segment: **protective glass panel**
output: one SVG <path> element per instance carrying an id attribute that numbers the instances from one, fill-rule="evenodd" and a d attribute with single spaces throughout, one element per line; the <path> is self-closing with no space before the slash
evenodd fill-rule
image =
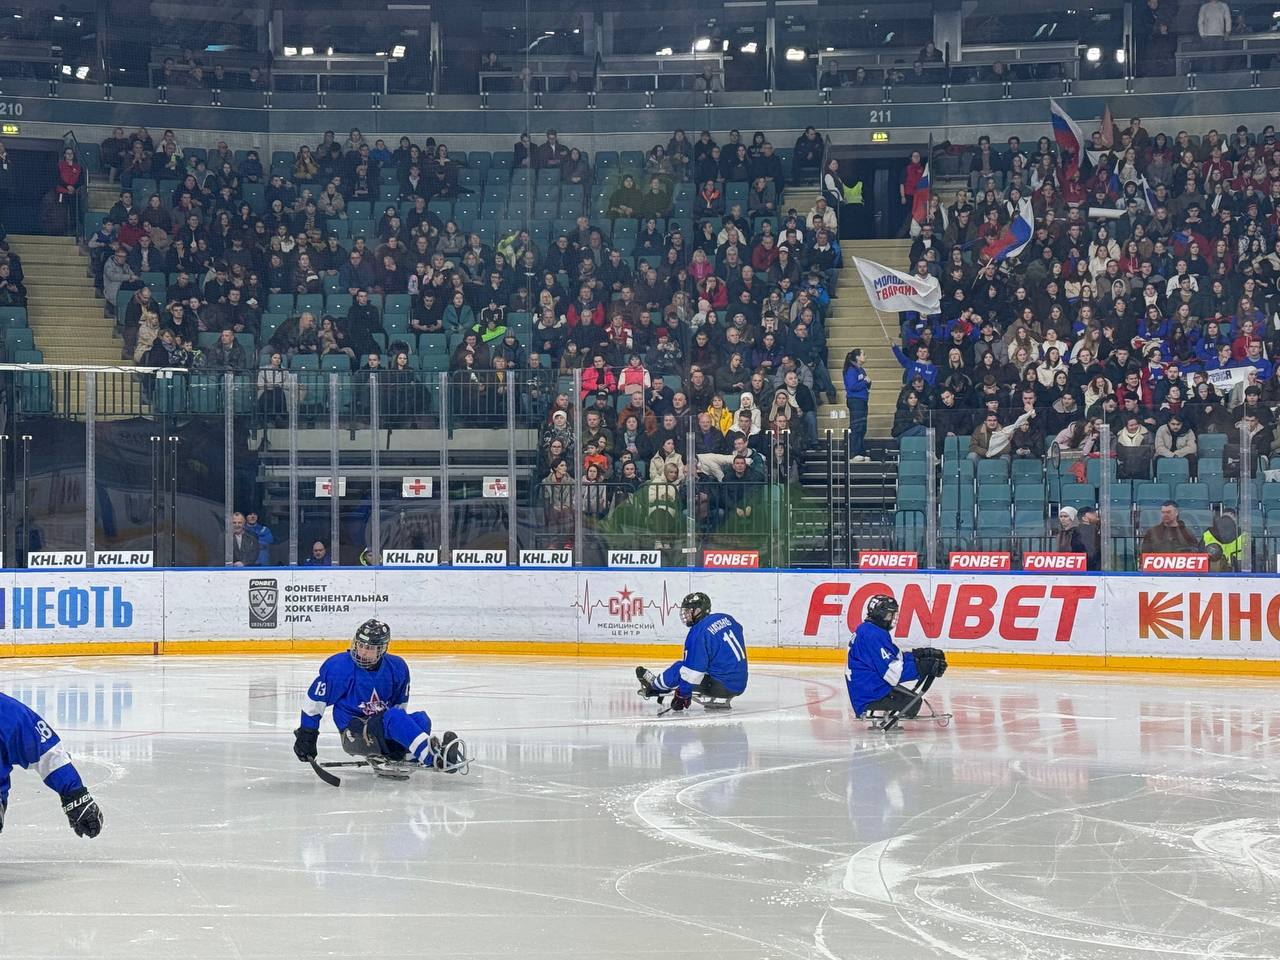
<path id="1" fill-rule="evenodd" d="M 14 426 L 15 538 L 12 557 L 6 555 L 5 562 L 17 566 L 31 565 L 33 552 L 83 552 L 86 548 L 86 499 L 93 494 L 86 489 L 85 382 L 82 372 L 35 370 L 6 374 L 13 378 Z"/>

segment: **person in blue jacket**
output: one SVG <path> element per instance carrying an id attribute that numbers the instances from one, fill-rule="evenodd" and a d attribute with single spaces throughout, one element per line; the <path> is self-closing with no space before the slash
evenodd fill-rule
<path id="1" fill-rule="evenodd" d="M 930 387 L 935 386 L 938 374 L 938 368 L 929 360 L 929 348 L 927 344 L 917 342 L 914 349 L 916 357 L 913 361 L 902 349 L 902 341 L 895 339 L 892 345 L 892 350 L 895 357 L 904 369 L 903 383 L 907 384 L 917 375 L 922 376 Z"/>
<path id="2" fill-rule="evenodd" d="M 869 460 L 865 453 L 865 440 L 868 418 L 868 404 L 871 381 L 865 370 L 865 355 L 863 350 L 855 349 L 850 351 L 846 357 L 843 373 L 843 378 L 850 421 L 849 452 L 852 462 L 865 462 Z"/>
<path id="3" fill-rule="evenodd" d="M 33 768 L 47 786 L 59 795 L 64 813 L 77 836 L 95 838 L 101 832 L 104 820 L 102 812 L 84 784 L 61 740 L 45 720 L 23 703 L 0 692 L 0 832 L 3 828 L 10 789 L 10 773 L 14 767 Z"/>
<path id="4" fill-rule="evenodd" d="M 270 564 L 269 551 L 270 545 L 274 544 L 274 537 L 270 529 L 259 520 L 259 516 L 256 511 L 251 511 L 246 514 L 245 521 L 245 530 L 257 538 L 260 548 L 256 562 L 256 566 L 266 566 Z"/>
<path id="5" fill-rule="evenodd" d="M 679 711 L 689 707 L 695 692 L 711 701 L 710 705 L 721 706 L 745 691 L 749 677 L 744 629 L 731 615 L 712 612 L 710 599 L 705 593 L 695 592 L 682 599 L 680 611 L 681 620 L 689 628 L 682 657 L 660 674 L 656 674 L 641 666 L 636 667 L 636 675 L 641 684 L 640 695 L 646 698 L 672 696 L 671 709 Z"/>
<path id="6" fill-rule="evenodd" d="M 881 594 L 871 598 L 867 605 L 864 619 L 851 638 L 845 675 L 850 701 L 856 715 L 860 718 L 869 711 L 903 712 L 903 717 L 912 718 L 918 714 L 922 700 L 901 686 L 908 681 L 920 681 L 914 693 L 924 694 L 935 678 L 942 676 L 946 668 L 945 654 L 941 650 L 926 647 L 904 652 L 894 644 L 891 633 L 899 610 L 897 601 L 891 596 Z"/>

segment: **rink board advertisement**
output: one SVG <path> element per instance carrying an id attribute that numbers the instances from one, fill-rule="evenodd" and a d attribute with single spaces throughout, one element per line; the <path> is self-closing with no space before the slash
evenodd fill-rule
<path id="1" fill-rule="evenodd" d="M 760 649 L 835 651 L 845 646 L 871 595 L 889 592 L 901 605 L 895 634 L 904 646 L 929 645 L 978 654 L 1022 654 L 1280 661 L 1280 578 L 1159 577 L 868 571 L 813 573 L 744 570 L 544 569 L 509 570 L 264 568 L 221 571 L 28 571 L 0 574 L 0 644 L 28 646 L 118 643 L 191 645 L 260 642 L 264 651 L 288 650 L 292 641 L 345 641 L 360 622 L 373 616 L 390 622 L 397 639 L 435 643 L 548 644 L 598 647 L 679 644 L 685 633 L 678 609 L 683 595 L 699 589 L 746 626 L 749 646 Z"/>

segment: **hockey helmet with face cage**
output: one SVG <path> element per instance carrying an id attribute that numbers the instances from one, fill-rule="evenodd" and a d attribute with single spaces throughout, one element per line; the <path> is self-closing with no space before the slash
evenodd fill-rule
<path id="1" fill-rule="evenodd" d="M 879 626 L 886 630 L 891 630 L 898 614 L 899 606 L 896 600 L 890 595 L 880 594 L 871 598 L 867 605 L 865 615 L 866 620 Z"/>
<path id="2" fill-rule="evenodd" d="M 369 619 L 360 625 L 353 638 L 349 652 L 354 662 L 360 667 L 367 670 L 376 670 L 388 648 L 391 637 L 391 633 L 388 625 L 376 619 Z"/>
<path id="3" fill-rule="evenodd" d="M 684 624 L 691 627 L 697 623 L 711 612 L 711 605 L 709 597 L 705 593 L 699 592 L 688 594 L 681 602 L 680 613 L 681 619 Z"/>

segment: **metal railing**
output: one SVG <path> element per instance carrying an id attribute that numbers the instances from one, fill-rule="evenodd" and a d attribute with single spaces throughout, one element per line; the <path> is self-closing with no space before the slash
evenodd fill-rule
<path id="1" fill-rule="evenodd" d="M 0 547 L 9 563 L 24 566 L 37 551 L 149 551 L 156 566 L 285 565 L 305 562 L 318 541 L 327 557 L 344 564 L 394 562 L 408 551 L 428 550 L 445 563 L 458 551 L 499 550 L 513 564 L 524 550 L 569 549 L 578 564 L 606 564 L 610 549 L 658 550 L 665 564 L 697 565 L 705 549 L 754 551 L 762 564 L 784 564 L 789 556 L 790 430 L 727 439 L 721 428 L 699 436 L 697 416 L 660 426 L 647 410 L 639 422 L 616 420 L 629 400 L 584 393 L 582 370 L 572 371 L 567 385 L 529 371 L 322 370 L 307 357 L 296 366 L 261 370 L 17 367 L 0 370 L 0 393 L 9 412 L 0 451 Z M 258 514 L 253 551 L 233 523 L 236 514 Z"/>

